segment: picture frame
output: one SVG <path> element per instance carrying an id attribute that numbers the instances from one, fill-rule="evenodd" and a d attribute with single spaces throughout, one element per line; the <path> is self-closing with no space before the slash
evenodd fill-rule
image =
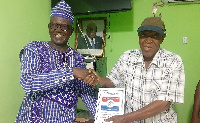
<path id="1" fill-rule="evenodd" d="M 93 18 L 78 18 L 76 22 L 76 28 L 75 45 L 75 50 L 76 50 L 80 53 L 87 56 L 87 55 L 97 57 L 95 58 L 99 58 L 104 57 L 105 51 L 106 34 L 106 30 L 107 18 L 105 17 L 95 17 Z M 94 43 L 91 42 L 94 40 Z"/>

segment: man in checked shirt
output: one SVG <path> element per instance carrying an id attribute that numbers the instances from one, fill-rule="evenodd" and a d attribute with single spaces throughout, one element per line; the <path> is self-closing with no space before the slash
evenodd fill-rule
<path id="1" fill-rule="evenodd" d="M 144 20 L 140 26 L 137 31 L 138 32 L 140 49 L 130 50 L 127 51 L 122 54 L 119 59 L 105 79 L 99 76 L 93 71 L 97 75 L 99 79 L 98 83 L 102 86 L 107 87 L 116 88 L 120 88 L 125 87 L 126 93 L 125 114 L 108 118 L 106 121 L 113 121 L 113 123 L 131 123 L 129 122 L 138 123 L 177 123 L 177 114 L 173 108 L 171 104 L 179 104 L 184 103 L 184 95 L 185 77 L 184 68 L 182 60 L 180 56 L 176 54 L 161 48 L 160 47 L 166 35 L 165 31 L 166 31 L 164 23 L 160 17 L 149 17 Z M 88 83 L 94 85 L 98 82 L 95 81 L 94 83 Z"/>

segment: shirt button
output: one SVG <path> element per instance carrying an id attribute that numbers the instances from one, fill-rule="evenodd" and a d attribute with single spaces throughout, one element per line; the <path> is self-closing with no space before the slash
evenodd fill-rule
<path id="1" fill-rule="evenodd" d="M 71 80 L 75 78 L 74 77 L 72 74 L 70 77 Z"/>
<path id="2" fill-rule="evenodd" d="M 55 79 L 55 83 L 59 83 L 59 80 L 57 79 Z"/>
<path id="3" fill-rule="evenodd" d="M 64 75 L 62 78 L 63 81 L 66 81 L 66 77 Z"/>

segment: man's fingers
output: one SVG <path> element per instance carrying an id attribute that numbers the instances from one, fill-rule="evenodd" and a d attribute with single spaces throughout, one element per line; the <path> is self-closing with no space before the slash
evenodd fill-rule
<path id="1" fill-rule="evenodd" d="M 91 75 L 90 75 L 86 77 L 83 81 L 88 84 L 91 85 L 93 84 L 95 80 L 93 76 Z"/>
<path id="2" fill-rule="evenodd" d="M 98 78 L 96 79 L 99 79 L 99 75 L 97 74 L 95 70 L 92 69 L 92 73 Z"/>
<path id="3" fill-rule="evenodd" d="M 93 85 L 95 80 L 94 78 L 95 77 L 91 75 L 91 78 L 89 82 L 88 80 L 89 83 L 87 84 Z"/>
<path id="4" fill-rule="evenodd" d="M 88 76 L 83 79 L 84 82 L 89 83 L 90 81 L 91 75 Z"/>
<path id="5" fill-rule="evenodd" d="M 88 71 L 89 74 L 92 73 L 93 69 L 89 68 Z"/>

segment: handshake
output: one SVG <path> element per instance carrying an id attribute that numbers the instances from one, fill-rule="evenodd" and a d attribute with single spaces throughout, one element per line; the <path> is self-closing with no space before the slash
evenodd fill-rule
<path id="1" fill-rule="evenodd" d="M 96 71 L 93 70 L 95 69 L 87 69 L 77 68 L 73 68 L 73 73 L 74 77 L 78 78 L 78 80 L 82 80 L 86 83 L 93 86 L 95 88 L 98 83 L 99 83 L 100 77 L 96 72 Z"/>

